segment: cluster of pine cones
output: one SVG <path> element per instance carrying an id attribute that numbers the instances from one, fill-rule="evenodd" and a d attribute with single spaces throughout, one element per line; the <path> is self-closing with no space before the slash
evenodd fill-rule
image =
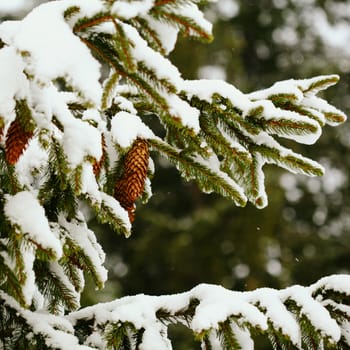
<path id="1" fill-rule="evenodd" d="M 127 153 L 124 160 L 123 173 L 122 177 L 116 181 L 114 195 L 121 205 L 128 213 L 130 222 L 133 222 L 135 218 L 135 203 L 144 190 L 145 182 L 147 174 L 149 159 L 149 152 L 147 140 L 137 138 Z M 6 160 L 10 165 L 15 165 L 25 150 L 30 140 L 33 136 L 33 132 L 26 131 L 17 119 L 11 123 L 6 135 L 5 144 L 5 154 Z M 95 176 L 98 176 L 106 158 L 106 146 L 104 137 L 102 135 L 102 147 L 103 153 L 101 159 L 93 164 L 93 169 Z M 0 131 L 0 137 L 2 136 L 3 128 Z"/>

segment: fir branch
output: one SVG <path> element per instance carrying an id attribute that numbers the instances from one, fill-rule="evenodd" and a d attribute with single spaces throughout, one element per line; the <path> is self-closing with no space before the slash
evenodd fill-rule
<path id="1" fill-rule="evenodd" d="M 174 95 L 177 91 L 177 89 L 169 80 L 162 78 L 158 77 L 157 72 L 153 70 L 149 67 L 143 62 L 138 62 L 137 70 L 140 76 L 151 85 L 153 85 L 156 89 L 160 91 L 164 90 L 168 92 L 169 93 L 174 93 Z"/>
<path id="2" fill-rule="evenodd" d="M 310 79 L 306 79 L 307 82 L 309 82 L 306 87 L 302 86 L 304 87 L 299 86 L 299 88 L 303 91 L 304 95 L 310 95 L 310 94 L 314 95 L 318 93 L 319 91 L 324 90 L 331 86 L 336 84 L 339 80 L 339 76 L 337 75 L 329 75 L 327 76 L 323 76 L 315 77 Z"/>
<path id="3" fill-rule="evenodd" d="M 112 72 L 109 77 L 104 83 L 104 85 L 101 103 L 101 110 L 105 110 L 110 107 L 111 101 L 113 97 L 113 89 L 115 88 L 119 81 L 120 76 L 117 72 Z"/>
<path id="4" fill-rule="evenodd" d="M 223 158 L 223 163 L 226 164 L 227 172 L 228 174 L 232 174 L 231 169 L 232 163 L 235 165 L 234 174 L 236 180 L 242 177 L 246 169 L 252 161 L 249 152 L 244 152 L 240 149 L 233 147 L 220 131 L 214 121 L 214 118 L 201 114 L 200 119 L 200 124 L 203 137 L 206 141 L 209 144 L 216 154 Z"/>
<path id="5" fill-rule="evenodd" d="M 202 141 L 199 135 L 195 134 L 192 129 L 187 128 L 182 125 L 180 121 L 165 114 L 161 116 L 161 120 L 166 130 L 166 136 L 165 138 L 166 142 L 174 146 L 180 150 L 182 155 L 190 156 L 197 154 L 204 157 L 208 157 L 209 153 L 207 147 L 202 147 Z"/>
<path id="6" fill-rule="evenodd" d="M 80 263 L 79 258 L 78 258 L 73 254 L 76 252 L 68 252 L 70 253 L 64 252 L 64 257 L 59 260 L 59 263 L 62 267 L 64 271 L 70 282 L 71 282 L 75 289 L 75 291 L 79 293 L 83 291 L 84 285 L 84 279 L 83 274 L 84 266 Z"/>
<path id="7" fill-rule="evenodd" d="M 212 171 L 207 167 L 191 158 L 183 155 L 174 148 L 159 139 L 150 139 L 149 144 L 156 150 L 168 158 L 170 162 L 176 166 L 186 180 L 195 180 L 203 191 L 208 192 L 214 191 L 224 196 L 232 199 L 237 205 L 242 206 L 246 205 L 246 200 L 240 192 L 222 177 Z"/>
<path id="8" fill-rule="evenodd" d="M 219 323 L 219 329 L 218 334 L 219 332 L 219 337 L 224 350 L 241 350 L 242 348 L 237 339 L 237 338 L 232 330 L 229 318 L 228 320 Z"/>
<path id="9" fill-rule="evenodd" d="M 263 130 L 271 134 L 276 134 L 280 136 L 289 135 L 303 135 L 316 133 L 319 130 L 315 124 L 306 122 L 305 120 L 292 120 L 285 118 L 278 117 L 274 118 L 265 119 L 262 115 L 261 118 L 256 118 L 250 117 L 246 118 L 253 123 L 257 125 Z"/>
<path id="10" fill-rule="evenodd" d="M 73 6 L 69 7 L 64 11 L 63 16 L 66 21 L 67 21 L 72 17 L 80 12 L 80 7 L 76 6 Z"/>
<path id="11" fill-rule="evenodd" d="M 60 259 L 59 263 L 65 271 L 67 264 L 70 264 L 76 268 L 76 270 L 72 269 L 70 272 L 70 281 L 78 292 L 83 286 L 83 281 L 79 272 L 79 270 L 90 275 L 94 283 L 98 289 L 102 289 L 104 285 L 104 281 L 102 280 L 98 271 L 98 268 L 95 263 L 85 251 L 83 246 L 81 246 L 73 239 L 68 231 L 64 228 L 60 227 L 62 234 L 64 235 L 65 243 L 63 247 L 64 252 L 64 256 Z"/>
<path id="12" fill-rule="evenodd" d="M 77 298 L 77 294 L 62 281 L 50 267 L 51 263 L 43 261 L 36 259 L 34 265 L 34 270 L 35 272 L 37 285 L 40 291 L 47 299 L 49 303 L 48 308 L 50 313 L 57 314 L 61 312 L 62 306 L 68 311 L 76 310 L 79 306 L 79 301 Z"/>
<path id="13" fill-rule="evenodd" d="M 52 314 L 48 315 L 43 312 L 33 312 L 22 308 L 13 298 L 1 291 L 0 292 L 0 325 L 3 316 L 9 315 L 11 323 L 7 329 L 13 329 L 11 339 L 7 338 L 4 344 L 8 344 L 10 349 L 24 349 L 33 350 L 37 349 L 54 350 L 66 350 L 69 345 L 79 348 L 76 337 L 72 333 L 73 328 L 71 324 L 61 316 L 57 316 Z"/>
<path id="14" fill-rule="evenodd" d="M 276 329 L 276 328 L 270 321 L 268 322 L 269 328 L 267 332 L 266 331 L 269 340 L 274 349 L 279 350 L 295 350 L 300 348 L 297 345 L 292 343 L 288 334 L 286 334 L 282 333 L 280 329 Z"/>
<path id="15" fill-rule="evenodd" d="M 59 182 L 59 189 L 63 191 L 67 188 L 68 184 L 68 179 L 69 169 L 68 164 L 63 148 L 60 143 L 56 138 L 51 138 L 51 147 L 49 151 L 49 167 L 53 174 L 56 175 Z"/>
<path id="16" fill-rule="evenodd" d="M 41 348 L 42 349 L 46 346 L 41 336 L 31 334 L 31 327 L 27 324 L 26 320 L 18 311 L 19 308 L 14 307 L 10 301 L 10 296 L 0 290 L 0 347 L 5 350 L 16 349 L 25 349 L 32 350 Z M 33 335 L 28 338 L 28 334 Z"/>
<path id="17" fill-rule="evenodd" d="M 75 24 L 73 28 L 73 33 L 78 33 L 90 28 L 109 21 L 113 20 L 113 18 L 109 13 L 105 12 L 102 12 L 97 14 L 92 17 L 88 17 L 80 18 Z"/>
<path id="18" fill-rule="evenodd" d="M 204 350 L 213 350 L 213 348 L 210 341 L 209 336 L 208 334 L 204 334 L 204 336 L 202 338 L 201 344 L 203 348 L 204 346 Z"/>
<path id="19" fill-rule="evenodd" d="M 99 204 L 95 206 L 92 202 L 90 204 L 96 216 L 97 221 L 102 224 L 108 224 L 111 229 L 116 233 L 121 234 L 125 237 L 129 237 L 131 235 L 131 231 L 129 226 L 122 217 L 121 218 L 109 204 L 110 200 L 117 202 L 115 199 L 109 199 L 108 201 L 104 200 Z M 124 210 L 121 206 L 119 210 Z M 120 206 L 119 203 L 114 204 Z"/>
<path id="20" fill-rule="evenodd" d="M 139 32 L 142 37 L 148 44 L 152 49 L 158 52 L 164 56 L 166 55 L 166 53 L 161 41 L 158 36 L 157 32 L 150 27 L 148 22 L 146 19 L 139 17 L 135 17 L 137 18 L 132 19 L 131 23 Z"/>
<path id="21" fill-rule="evenodd" d="M 15 298 L 21 305 L 25 305 L 25 300 L 22 288 L 22 285 L 18 279 L 16 273 L 6 264 L 4 258 L 0 253 L 0 285 L 3 290 L 7 293 Z M 0 242 L 1 248 L 0 252 L 5 251 L 5 247 Z M 0 317 L 1 320 L 1 314 Z"/>
<path id="22" fill-rule="evenodd" d="M 278 95 L 273 95 L 268 98 L 271 100 L 275 107 L 279 108 L 283 110 L 290 111 L 297 113 L 301 115 L 306 116 L 318 122 L 320 126 L 324 126 L 324 118 L 319 116 L 319 111 L 307 107 L 298 103 L 297 99 L 294 100 L 286 98 L 283 95 L 281 98 L 280 94 Z"/>
<path id="23" fill-rule="evenodd" d="M 185 36 L 192 36 L 204 42 L 210 42 L 214 39 L 211 33 L 207 32 L 192 19 L 188 17 L 177 14 L 173 12 L 168 11 L 158 10 L 162 7 L 154 7 L 151 13 L 154 17 L 160 20 L 163 19 L 178 27 Z"/>
<path id="24" fill-rule="evenodd" d="M 69 218 L 75 217 L 78 206 L 78 201 L 75 190 L 79 190 L 79 186 L 75 187 L 79 184 L 79 176 L 69 170 L 68 163 L 62 147 L 56 138 L 51 138 L 49 153 L 49 164 L 46 176 L 46 180 L 42 185 L 39 190 L 38 198 L 43 205 L 45 209 L 46 214 L 51 221 L 56 221 L 59 213 L 63 212 L 67 214 Z"/>
<path id="25" fill-rule="evenodd" d="M 156 311 L 155 315 L 164 325 L 173 324 L 180 322 L 188 326 L 189 326 L 190 322 L 195 314 L 196 308 L 200 303 L 200 301 L 196 298 L 191 298 L 188 303 L 185 307 L 174 312 L 172 312 L 164 308 L 160 308 Z"/>
<path id="26" fill-rule="evenodd" d="M 323 168 L 317 163 L 305 157 L 303 157 L 289 150 L 280 151 L 276 149 L 263 144 L 258 145 L 256 144 L 251 144 L 249 148 L 250 151 L 259 153 L 265 159 L 270 163 L 276 164 L 292 172 L 302 173 L 311 176 L 323 176 Z M 283 151 L 287 151 L 286 153 Z"/>
<path id="27" fill-rule="evenodd" d="M 9 257 L 13 260 L 14 266 L 14 272 L 18 281 L 22 288 L 27 278 L 27 275 L 25 269 L 25 263 L 22 249 L 23 250 L 25 247 L 26 242 L 22 233 L 17 225 L 13 225 L 10 223 L 11 227 L 9 227 L 7 232 L 8 234 L 8 238 L 6 241 L 7 250 L 6 251 Z"/>
<path id="28" fill-rule="evenodd" d="M 251 153 L 253 154 L 252 158 L 253 160 L 249 167 L 249 176 L 246 178 L 242 178 L 246 186 L 245 188 L 247 195 L 251 202 L 255 204 L 258 208 L 262 208 L 267 205 L 266 192 L 265 194 L 264 182 L 262 176 L 262 169 L 263 163 L 259 154 L 255 153 Z"/>
<path id="29" fill-rule="evenodd" d="M 107 343 L 107 347 L 111 349 L 128 350 L 132 350 L 132 343 L 129 336 L 129 333 L 134 334 L 136 330 L 135 326 L 129 322 L 122 323 L 118 322 L 117 324 L 113 324 L 108 327 L 104 333 L 104 337 Z"/>
<path id="30" fill-rule="evenodd" d="M 112 21 L 116 30 L 117 35 L 115 41 L 115 46 L 117 51 L 119 55 L 119 57 L 125 67 L 126 71 L 130 73 L 135 73 L 137 70 L 136 60 L 135 59 L 131 52 L 131 47 L 134 45 L 127 36 L 121 24 L 113 18 Z"/>
<path id="31" fill-rule="evenodd" d="M 340 124 L 346 121 L 346 117 L 342 114 L 337 113 L 333 112 L 325 112 L 324 115 L 326 119 L 331 125 L 335 125 Z"/>
<path id="32" fill-rule="evenodd" d="M 20 100 L 16 100 L 16 104 L 15 108 L 16 118 L 20 123 L 23 129 L 26 133 L 32 134 L 35 128 L 35 124 L 32 116 L 32 112 L 29 106 L 27 101 L 24 99 Z"/>
<path id="33" fill-rule="evenodd" d="M 23 187 L 20 183 L 16 172 L 15 166 L 10 164 L 6 161 L 6 156 L 4 148 L 0 147 L 0 188 L 3 193 L 7 193 L 11 195 L 13 195 L 19 192 L 23 189 Z"/>
<path id="34" fill-rule="evenodd" d="M 128 83 L 135 86 L 142 91 L 146 95 L 146 99 L 150 97 L 153 102 L 163 111 L 168 111 L 168 107 L 165 99 L 148 83 L 142 79 L 140 75 L 136 72 L 134 73 L 126 72 L 119 62 L 115 56 L 115 52 L 108 46 L 106 42 L 100 42 L 101 36 L 93 36 L 88 39 L 82 38 L 81 39 L 85 44 L 103 60 L 112 66 L 116 73 L 127 80 Z"/>

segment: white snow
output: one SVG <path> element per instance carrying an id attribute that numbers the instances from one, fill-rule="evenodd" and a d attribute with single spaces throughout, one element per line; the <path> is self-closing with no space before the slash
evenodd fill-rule
<path id="1" fill-rule="evenodd" d="M 232 104 L 243 112 L 243 114 L 248 111 L 253 107 L 252 103 L 245 94 L 244 94 L 232 85 L 224 81 L 220 80 L 210 80 L 202 79 L 200 80 L 185 80 L 183 84 L 183 89 L 187 95 L 189 99 L 196 96 L 205 101 L 211 103 L 213 99 L 213 95 L 216 94 L 228 99 Z"/>
<path id="2" fill-rule="evenodd" d="M 248 330 L 247 329 L 243 329 L 233 322 L 231 322 L 231 327 L 242 349 L 247 350 L 254 350 L 254 342 Z"/>
<path id="3" fill-rule="evenodd" d="M 331 105 L 326 101 L 316 96 L 312 96 L 310 97 L 305 97 L 302 102 L 303 105 L 310 107 L 318 111 L 320 111 L 324 113 L 334 114 L 339 116 L 342 117 L 343 121 L 347 119 L 346 115 L 341 111 L 335 107 Z M 330 120 L 326 118 L 325 121 L 328 125 L 335 126 L 339 124 L 339 123 Z"/>
<path id="4" fill-rule="evenodd" d="M 100 65 L 96 59 L 94 59 L 86 45 L 76 36 L 72 34 L 72 30 L 65 21 L 63 17 L 63 13 L 66 8 L 74 5 L 79 6 L 84 14 L 87 15 L 95 13 L 102 9 L 102 4 L 97 0 L 84 1 L 82 0 L 68 0 L 57 2 L 40 5 L 31 12 L 20 22 L 5 22 L 0 27 L 0 37 L 20 52 L 26 55 L 26 59 L 28 63 L 27 72 L 41 78 L 39 79 L 46 83 L 59 77 L 64 77 L 84 95 L 89 100 L 98 107 L 101 97 L 101 89 L 99 81 L 100 75 Z M 67 53 L 69 53 L 69 59 L 67 59 Z"/>
<path id="5" fill-rule="evenodd" d="M 118 1 L 113 3 L 112 7 L 111 8 L 111 12 L 117 16 L 125 19 L 129 19 L 133 18 L 137 16 L 146 15 L 153 6 L 154 4 L 154 0 L 140 0 L 129 2 L 130 1 L 120 0 Z"/>
<path id="6" fill-rule="evenodd" d="M 35 259 L 35 252 L 32 246 L 26 249 L 22 246 L 21 252 L 24 265 L 24 271 L 23 271 L 25 278 L 25 280 L 22 286 L 22 291 L 26 305 L 31 305 L 33 298 L 36 293 L 37 289 L 35 278 L 35 274 L 33 268 L 34 263 Z"/>
<path id="7" fill-rule="evenodd" d="M 211 33 L 212 31 L 212 23 L 205 19 L 202 11 L 198 9 L 198 7 L 196 4 L 188 2 L 172 10 L 172 13 L 177 14 L 182 17 L 186 17 L 192 20 L 196 25 L 201 27 L 206 33 Z M 192 35 L 196 36 L 197 34 L 194 30 L 190 28 L 189 33 L 191 35 Z"/>
<path id="8" fill-rule="evenodd" d="M 0 67 L 5 67 L 5 69 L 0 69 L 0 115 L 6 120 L 10 122 L 15 118 L 14 112 L 15 104 L 15 99 L 21 99 L 25 97 L 28 86 L 28 82 L 23 72 L 25 66 L 22 59 L 17 53 L 15 48 L 11 47 L 4 47 L 0 52 Z M 0 33 L 1 31 L 1 25 L 0 27 Z"/>
<path id="9" fill-rule="evenodd" d="M 149 69 L 152 69 L 156 74 L 159 79 L 164 79 L 170 81 L 175 87 L 179 89 L 181 87 L 182 81 L 180 73 L 177 68 L 167 59 L 158 52 L 153 50 L 148 46 L 147 42 L 143 39 L 135 28 L 130 25 L 126 23 L 120 22 L 120 24 L 131 42 L 131 53 L 134 59 L 140 62 L 144 62 Z"/>
<path id="10" fill-rule="evenodd" d="M 289 336 L 294 345 L 300 348 L 301 340 L 301 333 L 295 317 L 283 304 L 288 300 L 295 301 L 300 308 L 301 314 L 307 317 L 317 329 L 334 341 L 338 341 L 341 333 L 349 339 L 348 324 L 344 323 L 337 325 L 336 321 L 330 318 L 328 312 L 324 307 L 328 302 L 317 297 L 313 299 L 312 294 L 320 288 L 324 288 L 341 292 L 349 292 L 350 275 L 333 275 L 322 279 L 309 287 L 295 286 L 280 290 L 264 288 L 246 292 L 234 292 L 219 286 L 202 284 L 187 292 L 172 295 L 156 296 L 139 295 L 121 298 L 111 302 L 91 306 L 72 313 L 64 317 L 55 316 L 40 312 L 25 311 L 10 297 L 1 292 L 1 298 L 9 305 L 14 308 L 33 325 L 35 332 L 47 334 L 49 344 L 59 344 L 63 350 L 65 345 L 76 345 L 73 336 L 73 327 L 79 319 L 94 319 L 95 326 L 109 323 L 130 322 L 138 329 L 144 328 L 145 332 L 142 341 L 141 349 L 171 349 L 170 342 L 167 338 L 166 325 L 156 318 L 156 312 L 160 309 L 167 311 L 173 315 L 187 307 L 190 301 L 196 299 L 199 303 L 195 310 L 195 314 L 189 325 L 194 332 L 199 333 L 205 330 L 217 330 L 220 322 L 224 322 L 229 316 L 239 316 L 239 323 L 232 323 L 233 330 L 244 349 L 253 349 L 252 339 L 242 324 L 250 324 L 263 330 L 267 330 L 269 321 L 285 335 Z M 95 331 L 86 343 L 91 345 L 104 344 L 96 326 Z M 329 300 L 335 308 L 343 308 L 345 312 L 344 305 Z M 57 335 L 63 336 L 60 340 Z"/>
<path id="11" fill-rule="evenodd" d="M 152 131 L 147 125 L 142 122 L 141 118 L 136 115 L 123 111 L 116 114 L 112 120 L 111 125 L 111 132 L 114 143 L 115 142 L 119 145 L 124 148 L 130 147 L 135 140 L 139 137 L 145 139 L 154 138 L 155 136 Z"/>
<path id="12" fill-rule="evenodd" d="M 310 291 L 306 288 L 301 286 L 295 285 L 284 290 L 280 292 L 281 297 L 283 301 L 290 298 L 295 301 L 297 305 L 301 308 L 301 313 L 307 317 L 315 328 L 321 331 L 324 336 L 329 336 L 335 343 L 339 341 L 341 334 L 340 329 L 336 321 L 332 319 L 328 311 L 317 301 L 311 297 Z"/>
<path id="13" fill-rule="evenodd" d="M 35 173 L 42 170 L 47 164 L 48 159 L 48 155 L 39 144 L 38 139 L 34 138 L 29 141 L 28 146 L 26 150 L 21 156 L 15 166 L 17 177 L 18 175 L 18 180 L 28 188 L 32 188 L 37 189 L 42 183 L 44 176 L 39 176 Z"/>
<path id="14" fill-rule="evenodd" d="M 85 162 L 82 164 L 81 181 L 81 194 L 87 194 L 93 205 L 99 204 L 102 201 L 99 189 L 99 187 L 94 174 L 93 171 L 93 167 L 91 163 Z"/>
<path id="15" fill-rule="evenodd" d="M 252 100 L 259 100 L 268 99 L 272 96 L 283 94 L 287 94 L 292 99 L 294 103 L 300 103 L 304 96 L 302 92 L 298 87 L 296 83 L 300 81 L 291 79 L 274 83 L 271 87 L 264 89 L 260 90 L 247 94 L 247 97 Z"/>
<path id="16" fill-rule="evenodd" d="M 300 348 L 301 342 L 301 332 L 298 324 L 294 316 L 290 313 L 282 302 L 279 295 L 279 291 L 269 288 L 261 288 L 254 291 L 246 293 L 248 301 L 253 304 L 258 305 L 262 308 L 266 310 L 266 315 L 272 323 L 274 328 L 281 331 L 285 335 L 289 336 L 294 345 Z"/>
<path id="17" fill-rule="evenodd" d="M 243 297 L 242 293 L 230 291 L 219 286 L 202 284 L 192 289 L 191 294 L 192 298 L 196 298 L 200 300 L 200 304 L 196 307 L 196 313 L 191 322 L 191 328 L 196 332 L 202 331 L 203 329 L 218 328 L 218 323 L 226 320 L 230 316 L 241 316 L 243 320 L 248 320 L 253 325 L 265 330 L 267 329 L 267 319 L 255 306 L 245 301 Z"/>
<path id="18" fill-rule="evenodd" d="M 169 112 L 177 119 L 181 120 L 182 125 L 186 126 L 192 129 L 196 133 L 200 132 L 199 119 L 199 111 L 195 108 L 191 106 L 186 102 L 182 100 L 176 95 L 172 94 L 167 96 L 167 102 L 169 106 Z"/>
<path id="19" fill-rule="evenodd" d="M 337 274 L 328 276 L 322 278 L 310 287 L 314 292 L 320 288 L 322 288 L 325 290 L 334 290 L 340 293 L 348 294 L 349 292 L 350 280 L 350 275 L 342 274 Z"/>
<path id="20" fill-rule="evenodd" d="M 176 42 L 178 37 L 179 29 L 168 24 L 169 23 L 159 21 L 152 17 L 148 15 L 146 15 L 142 17 L 144 17 L 147 21 L 151 29 L 155 31 L 157 34 L 163 48 L 165 52 L 165 54 L 169 54 L 175 47 Z"/>
<path id="21" fill-rule="evenodd" d="M 34 193 L 27 191 L 17 192 L 14 196 L 7 195 L 4 211 L 6 216 L 12 224 L 19 226 L 21 230 L 27 237 L 27 239 L 35 244 L 41 245 L 45 249 L 50 250 L 59 259 L 62 255 L 62 247 L 60 242 L 53 232 L 51 231 L 47 217 L 43 208 L 40 204 Z"/>
<path id="22" fill-rule="evenodd" d="M 111 211 L 116 217 L 121 219 L 125 228 L 126 228 L 127 232 L 127 237 L 129 237 L 131 233 L 131 224 L 128 216 L 128 212 L 123 208 L 121 206 L 119 202 L 113 197 L 109 195 L 104 192 L 100 192 L 100 195 L 102 199 L 102 203 L 111 210 Z"/>
<path id="23" fill-rule="evenodd" d="M 134 115 L 138 114 L 137 113 L 137 111 L 133 105 L 131 101 L 122 96 L 116 96 L 114 99 L 114 103 L 118 104 L 119 108 Z"/>
<path id="24" fill-rule="evenodd" d="M 83 162 L 87 156 L 91 156 L 97 160 L 101 158 L 102 154 L 101 135 L 100 131 L 96 128 L 88 123 L 75 118 L 69 118 L 71 119 L 64 124 L 64 132 L 62 141 L 62 145 L 68 161 L 73 169 L 74 168 Z"/>
<path id="25" fill-rule="evenodd" d="M 102 94 L 100 64 L 63 18 L 63 11 L 70 6 L 78 6 L 81 10 L 73 19 L 94 15 L 102 10 L 103 3 L 98 0 L 62 0 L 48 3 L 38 7 L 21 22 L 6 22 L 0 25 L 0 36 L 7 45 L 0 52 L 0 83 L 0 114 L 8 123 L 14 120 L 15 99 L 26 99 L 32 111 L 37 127 L 47 129 L 47 138 L 53 136 L 60 142 L 72 171 L 81 166 L 81 194 L 87 195 L 95 206 L 104 205 L 114 218 L 121 221 L 129 236 L 131 229 L 128 214 L 113 197 L 101 191 L 93 172 L 92 162 L 102 157 L 101 133 L 108 130 L 99 110 Z M 43 312 L 24 310 L 10 297 L 0 291 L 1 299 L 16 310 L 33 327 L 34 333 L 44 334 L 47 346 L 65 349 L 88 349 L 88 346 L 80 345 L 72 327 L 81 318 L 95 318 L 95 325 L 107 322 L 130 322 L 137 328 L 144 328 L 141 350 L 172 349 L 166 334 L 167 326 L 155 317 L 159 309 L 167 310 L 173 315 L 187 307 L 192 299 L 200 301 L 188 326 L 196 333 L 211 330 L 211 340 L 216 337 L 215 332 L 228 317 L 237 316 L 240 321 L 231 325 L 244 349 L 253 349 L 253 341 L 244 325 L 249 324 L 266 331 L 269 322 L 290 338 L 295 345 L 300 346 L 301 333 L 295 317 L 283 304 L 288 300 L 294 300 L 300 308 L 300 312 L 324 335 L 337 342 L 342 334 L 349 339 L 348 324 L 338 325 L 325 308 L 331 302 L 320 295 L 312 296 L 320 290 L 333 290 L 349 294 L 350 276 L 329 276 L 308 287 L 295 286 L 279 291 L 272 289 L 260 289 L 250 292 L 233 292 L 218 286 L 202 284 L 185 293 L 158 297 L 142 295 L 121 298 L 112 302 L 92 306 L 64 316 L 54 316 Z M 135 28 L 120 19 L 141 16 L 159 36 L 160 41 L 167 54 L 174 48 L 179 29 L 150 17 L 149 12 L 155 0 L 133 1 L 115 1 L 111 8 L 118 16 L 118 22 L 131 42 L 130 49 L 135 61 L 145 64 L 161 79 L 167 80 L 179 91 L 183 90 L 189 99 L 195 96 L 212 104 L 215 95 L 220 95 L 238 109 L 244 120 L 254 110 L 261 109 L 260 117 L 266 120 L 285 120 L 312 125 L 316 131 L 303 135 L 275 132 L 280 136 L 308 144 L 314 143 L 321 134 L 320 123 L 338 124 L 323 117 L 323 113 L 335 114 L 346 119 L 343 113 L 314 95 L 319 89 L 309 87 L 323 79 L 332 79 L 338 76 L 327 76 L 301 80 L 292 80 L 276 83 L 272 87 L 249 94 L 244 94 L 233 86 L 220 80 L 183 80 L 177 68 L 159 53 L 151 49 Z M 61 213 L 57 223 L 49 223 L 35 190 L 39 188 L 43 178 L 34 176 L 34 170 L 43 170 L 48 160 L 47 150 L 41 149 L 36 134 L 26 152 L 16 165 L 19 180 L 28 190 L 5 196 L 4 214 L 9 221 L 31 243 L 22 249 L 26 278 L 22 287 L 26 302 L 30 304 L 38 294 L 33 268 L 36 244 L 54 253 L 50 268 L 72 294 L 79 305 L 79 295 L 57 261 L 63 254 L 64 237 L 60 238 L 60 227 L 83 250 L 93 267 L 101 284 L 107 280 L 107 271 L 103 266 L 105 255 L 94 234 L 88 227 L 81 213 L 69 221 Z M 123 148 L 129 148 L 137 138 L 150 139 L 157 137 L 138 115 L 133 103 L 122 96 L 123 92 L 137 93 L 136 89 L 121 83 L 110 98 L 123 109 L 111 119 L 111 131 L 106 137 L 107 147 L 113 148 L 111 140 Z M 198 110 L 160 86 L 157 92 L 166 102 L 171 116 L 196 133 L 200 131 Z M 283 147 L 267 132 L 251 134 L 241 126 L 243 135 L 256 144 L 274 148 L 283 157 L 294 156 L 322 170 L 321 166 Z M 276 108 L 268 99 L 277 94 L 289 94 L 294 103 L 305 105 L 319 120 Z M 194 160 L 207 167 L 234 189 L 242 201 L 247 201 L 243 189 L 220 169 L 220 160 L 213 154 L 207 159 L 193 156 Z M 195 4 L 183 2 L 175 10 L 175 14 L 191 18 L 209 34 L 212 27 Z M 264 206 L 267 202 L 262 167 L 268 161 L 258 154 L 254 154 L 257 170 L 257 187 Z M 67 107 L 67 102 L 85 102 L 90 107 L 78 118 Z M 85 343 L 105 347 L 104 339 L 96 327 Z M 52 82 L 62 77 L 79 92 L 75 93 L 59 91 L 59 85 Z M 233 148 L 246 152 L 245 148 L 222 129 L 222 134 Z M 10 269 L 16 268 L 13 259 L 4 251 L 1 256 Z M 103 25 L 97 29 L 110 32 L 113 26 Z M 348 312 L 348 308 L 334 302 L 336 307 Z M 151 194 L 150 182 L 146 182 L 147 190 Z M 53 115 L 57 120 L 57 128 L 52 122 Z M 189 34 L 197 35 L 193 28 Z M 227 106 L 221 105 L 223 114 Z M 291 171 L 296 170 L 281 163 Z M 279 262 L 276 257 L 271 262 Z"/>
<path id="26" fill-rule="evenodd" d="M 284 110 L 275 107 L 272 102 L 267 100 L 262 101 L 252 102 L 253 106 L 252 110 L 253 109 L 259 107 L 263 108 L 261 113 L 263 119 L 267 120 L 286 121 L 295 123 L 297 125 L 307 124 L 307 125 L 312 127 L 317 131 L 313 132 L 310 132 L 304 129 L 306 133 L 300 134 L 298 132 L 299 130 L 296 132 L 289 130 L 285 132 L 281 130 L 275 133 L 286 138 L 291 139 L 299 143 L 310 145 L 315 143 L 319 138 L 321 136 L 322 130 L 318 122 L 308 117 L 292 111 Z"/>
<path id="27" fill-rule="evenodd" d="M 43 311 L 32 312 L 23 308 L 10 296 L 1 291 L 0 292 L 0 296 L 4 303 L 17 311 L 18 315 L 24 318 L 27 324 L 31 326 L 35 334 L 41 334 L 45 340 L 46 345 L 50 347 L 59 349 L 86 350 L 91 350 L 91 348 L 83 345 L 79 345 L 79 340 L 74 334 L 74 330 L 71 323 L 63 317 L 53 315 Z"/>

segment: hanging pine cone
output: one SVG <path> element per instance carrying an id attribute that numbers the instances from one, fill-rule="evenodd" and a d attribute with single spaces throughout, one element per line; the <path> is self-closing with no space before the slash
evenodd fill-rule
<path id="1" fill-rule="evenodd" d="M 147 141 L 142 139 L 137 139 L 128 152 L 125 157 L 124 164 L 124 171 L 122 177 L 117 182 L 115 186 L 115 197 L 120 203 L 122 207 L 128 211 L 130 222 L 134 222 L 135 202 L 143 192 L 146 178 L 149 160 L 149 150 Z"/>
<path id="2" fill-rule="evenodd" d="M 5 144 L 5 154 L 7 162 L 13 165 L 16 164 L 19 158 L 22 154 L 26 148 L 29 142 L 33 135 L 33 132 L 25 131 L 20 122 L 16 118 L 11 124 L 7 132 Z"/>
<path id="3" fill-rule="evenodd" d="M 100 173 L 102 167 L 106 159 L 106 144 L 104 135 L 102 133 L 101 138 L 102 155 L 99 161 L 95 161 L 93 164 L 93 171 L 95 176 L 98 177 Z"/>

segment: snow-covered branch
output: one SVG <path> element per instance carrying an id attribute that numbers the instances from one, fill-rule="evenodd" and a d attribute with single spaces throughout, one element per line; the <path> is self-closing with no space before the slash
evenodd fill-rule
<path id="1" fill-rule="evenodd" d="M 0 322 L 0 326 L 19 330 L 13 338 L 0 339 L 5 344 L 32 344 L 40 348 L 63 348 L 170 349 L 171 344 L 166 334 L 169 323 L 180 322 L 188 326 L 205 349 L 222 348 L 252 348 L 251 331 L 268 335 L 276 348 L 300 347 L 304 344 L 349 344 L 349 276 L 329 277 L 308 288 L 295 286 L 281 291 L 266 289 L 242 293 L 229 291 L 217 286 L 201 285 L 184 294 L 158 297 L 144 296 L 126 297 L 113 302 L 76 311 L 84 285 L 84 273 L 90 274 L 99 289 L 107 279 L 104 253 L 88 223 L 92 214 L 101 223 L 108 223 L 113 230 L 129 237 L 137 203 L 146 200 L 152 195 L 151 184 L 155 169 L 150 150 L 168 158 L 186 180 L 195 180 L 202 191 L 219 193 L 243 207 L 248 200 L 260 208 L 267 205 L 263 165 L 273 163 L 292 172 L 315 176 L 324 173 L 321 165 L 281 145 L 279 138 L 291 139 L 299 143 L 312 144 L 320 137 L 324 124 L 335 126 L 346 120 L 346 115 L 315 94 L 336 83 L 340 77 L 334 75 L 320 76 L 309 79 L 278 82 L 268 89 L 246 94 L 226 82 L 214 80 L 186 81 L 167 57 L 181 33 L 207 42 L 212 39 L 211 25 L 204 17 L 195 0 L 173 1 L 143 1 L 59 0 L 39 6 L 21 21 L 4 21 L 0 26 L 0 259 L 1 292 L 0 318 L 11 322 Z M 149 115 L 157 117 L 164 130 L 157 133 Z"/>

